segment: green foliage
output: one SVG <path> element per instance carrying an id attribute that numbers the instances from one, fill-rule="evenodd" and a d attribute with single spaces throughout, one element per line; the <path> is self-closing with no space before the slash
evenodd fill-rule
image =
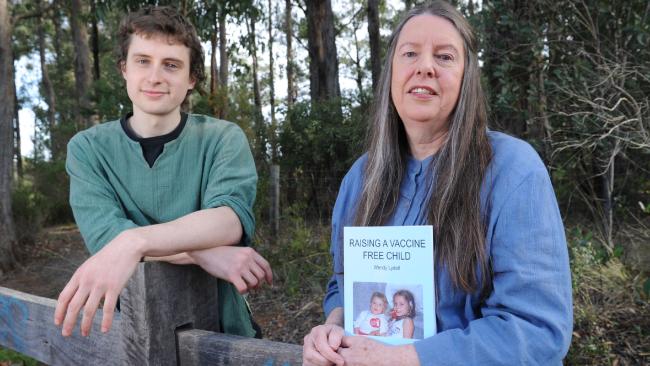
<path id="1" fill-rule="evenodd" d="M 363 105 L 356 107 L 351 106 L 347 100 L 332 100 L 324 103 L 297 103 L 289 112 L 287 118 L 282 125 L 279 137 L 281 152 L 280 164 L 284 175 L 288 176 L 286 184 L 287 197 L 291 199 L 290 203 L 305 202 L 306 215 L 322 219 L 328 218 L 340 181 L 347 170 L 362 152 L 367 114 L 367 106 Z M 343 113 L 339 112 L 341 103 L 343 104 Z"/>
<path id="2" fill-rule="evenodd" d="M 325 285 L 330 275 L 331 261 L 329 250 L 329 226 L 325 226 L 315 223 L 305 221 L 303 214 L 305 207 L 300 204 L 296 204 L 284 210 L 281 221 L 282 232 L 277 242 L 263 249 L 263 253 L 273 265 L 285 292 L 291 296 L 295 296 L 307 292 L 322 294 Z"/>
<path id="3" fill-rule="evenodd" d="M 5 364 L 13 366 L 37 366 L 39 363 L 35 360 L 16 352 L 12 350 L 0 347 L 0 365 L 5 365 Z"/>
<path id="4" fill-rule="evenodd" d="M 15 187 L 12 193 L 12 209 L 17 239 L 21 248 L 25 245 L 30 245 L 35 243 L 36 236 L 39 232 L 42 226 L 44 219 L 45 210 L 43 210 L 44 202 L 43 196 L 31 185 L 29 181 L 24 180 Z"/>
<path id="5" fill-rule="evenodd" d="M 571 365 L 598 364 L 609 364 L 622 357 L 634 363 L 642 363 L 643 356 L 636 354 L 650 339 L 650 334 L 647 330 L 650 325 L 650 307 L 647 294 L 643 290 L 643 276 L 633 276 L 616 256 L 608 255 L 606 251 L 593 241 L 593 236 L 590 231 L 576 227 L 568 232 L 570 261 L 571 265 L 574 303 L 574 329 L 572 343 L 565 363 Z"/>
<path id="6" fill-rule="evenodd" d="M 43 222 L 47 224 L 67 223 L 73 220 L 71 209 L 68 202 L 69 190 L 69 179 L 65 170 L 65 162 L 61 160 L 55 161 L 32 161 L 27 172 L 32 180 L 32 188 L 38 200 Z"/>

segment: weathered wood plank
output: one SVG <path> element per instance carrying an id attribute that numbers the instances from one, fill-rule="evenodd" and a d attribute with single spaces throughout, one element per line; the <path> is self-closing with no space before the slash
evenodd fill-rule
<path id="1" fill-rule="evenodd" d="M 102 311 L 98 310 L 93 323 L 92 331 L 88 337 L 81 337 L 79 330 L 80 315 L 75 331 L 72 336 L 65 338 L 61 335 L 61 329 L 55 326 L 53 321 L 56 302 L 55 300 L 32 295 L 6 288 L 0 286 L 0 345 L 29 356 L 47 364 L 56 365 L 125 364 L 119 353 L 121 328 L 121 314 L 116 313 L 112 328 L 108 334 L 101 334 L 99 330 L 101 322 Z"/>
<path id="2" fill-rule="evenodd" d="M 298 345 L 241 337 L 201 330 L 184 330 L 177 333 L 180 358 L 179 366 L 220 365 L 250 365 L 277 366 L 302 365 L 302 347 Z"/>
<path id="3" fill-rule="evenodd" d="M 128 365 L 176 365 L 178 360 L 175 330 L 180 327 L 189 327 L 215 331 L 219 331 L 217 292 L 217 279 L 209 275 L 197 266 L 178 266 L 165 263 L 141 263 L 121 295 L 122 319 L 122 351 Z"/>

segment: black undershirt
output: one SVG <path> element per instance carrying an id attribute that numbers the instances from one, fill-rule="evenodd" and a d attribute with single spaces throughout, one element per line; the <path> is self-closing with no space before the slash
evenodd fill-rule
<path id="1" fill-rule="evenodd" d="M 186 123 L 188 116 L 186 113 L 181 112 L 181 120 L 177 127 L 172 131 L 164 135 L 157 136 L 146 138 L 139 137 L 132 129 L 127 120 L 133 115 L 132 111 L 123 117 L 120 121 L 121 126 L 126 134 L 130 139 L 139 143 L 142 149 L 142 153 L 150 168 L 153 166 L 157 158 L 162 154 L 165 144 L 174 140 L 180 135 Z"/>

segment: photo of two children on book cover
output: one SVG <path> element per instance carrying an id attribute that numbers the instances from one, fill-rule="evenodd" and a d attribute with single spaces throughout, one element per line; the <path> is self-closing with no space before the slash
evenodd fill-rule
<path id="1" fill-rule="evenodd" d="M 354 329 L 354 334 L 359 335 L 409 339 L 422 339 L 424 315 L 422 311 L 422 285 L 414 285 L 374 282 L 353 282 Z"/>

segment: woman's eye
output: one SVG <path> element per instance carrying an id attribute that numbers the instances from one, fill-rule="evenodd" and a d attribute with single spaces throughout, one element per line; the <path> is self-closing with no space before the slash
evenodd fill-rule
<path id="1" fill-rule="evenodd" d="M 408 51 L 404 53 L 404 56 L 409 58 L 414 57 L 417 55 L 414 51 Z"/>
<path id="2" fill-rule="evenodd" d="M 453 61 L 453 56 L 449 54 L 438 54 L 440 55 L 436 55 L 436 56 L 439 60 L 447 62 L 452 61 Z"/>

